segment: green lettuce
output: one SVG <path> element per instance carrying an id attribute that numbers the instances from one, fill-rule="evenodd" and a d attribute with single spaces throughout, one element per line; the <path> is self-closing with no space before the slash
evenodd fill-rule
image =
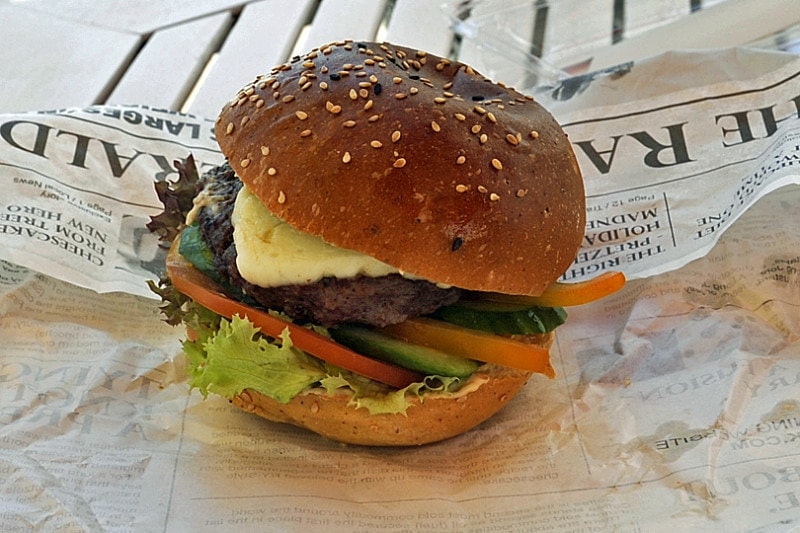
<path id="1" fill-rule="evenodd" d="M 287 403 L 299 394 L 309 389 L 318 388 L 329 394 L 349 394 L 351 407 L 365 408 L 372 414 L 405 414 L 415 396 L 424 401 L 424 393 L 456 391 L 463 381 L 453 377 L 428 376 L 422 382 L 414 383 L 403 389 L 398 390 L 318 360 L 293 346 L 287 329 L 279 339 L 271 339 L 261 334 L 258 328 L 245 318 L 235 316 L 232 320 L 220 319 L 217 331 L 206 331 L 198 339 L 185 341 L 183 347 L 187 357 L 191 388 L 197 388 L 205 397 L 211 393 L 230 399 L 246 389 L 252 389 L 283 403 Z"/>
<path id="2" fill-rule="evenodd" d="M 287 403 L 298 394 L 324 378 L 326 374 L 317 361 L 293 346 L 287 330 L 282 333 L 280 345 L 270 343 L 249 320 L 234 316 L 231 321 L 222 320 L 218 331 L 209 338 L 199 350 L 196 343 L 191 347 L 183 346 L 189 357 L 192 387 L 199 389 L 204 396 L 211 392 L 230 399 L 247 388 L 258 391 L 282 403 Z"/>

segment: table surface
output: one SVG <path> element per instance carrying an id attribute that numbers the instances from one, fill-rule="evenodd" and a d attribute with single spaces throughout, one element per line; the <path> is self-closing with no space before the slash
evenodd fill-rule
<path id="1" fill-rule="evenodd" d="M 704 48 L 748 45 L 800 52 L 800 2 L 793 0 L 563 0 L 547 2 L 528 0 L 256 0 L 0 0 L 0 88 L 0 112 L 34 111 L 102 104 L 136 104 L 181 111 L 213 119 L 223 103 L 252 78 L 289 58 L 326 43 L 344 39 L 389 41 L 464 61 L 490 76 L 520 88 L 540 74 L 542 65 L 557 72 L 600 68 L 674 48 Z"/>

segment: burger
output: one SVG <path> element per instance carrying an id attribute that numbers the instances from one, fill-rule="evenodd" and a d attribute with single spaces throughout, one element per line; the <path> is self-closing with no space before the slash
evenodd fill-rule
<path id="1" fill-rule="evenodd" d="M 169 245 L 165 277 L 150 287 L 162 297 L 167 322 L 189 328 L 184 346 L 193 389 L 224 396 L 240 408 L 273 421 L 297 425 L 339 442 L 378 446 L 409 446 L 439 441 L 475 428 L 505 406 L 534 374 L 537 380 L 555 376 L 548 357 L 554 329 L 566 319 L 563 306 L 584 303 L 618 289 L 624 279 L 616 273 L 578 284 L 558 283 L 580 248 L 585 222 L 585 195 L 581 173 L 567 136 L 551 115 L 529 96 L 482 76 L 467 65 L 421 51 L 385 43 L 343 41 L 322 46 L 258 76 L 221 109 L 214 131 L 227 162 L 198 176 L 191 159 L 177 163 L 180 179 L 155 185 L 166 210 L 148 225 Z"/>

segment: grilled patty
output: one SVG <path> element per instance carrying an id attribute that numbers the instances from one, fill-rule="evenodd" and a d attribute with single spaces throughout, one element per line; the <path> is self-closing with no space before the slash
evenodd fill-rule
<path id="1" fill-rule="evenodd" d="M 440 288 L 436 284 L 423 280 L 412 280 L 397 274 L 379 277 L 360 276 L 348 279 L 326 277 L 315 283 L 264 288 L 251 284 L 242 278 L 236 266 L 236 253 L 231 216 L 236 196 L 243 184 L 226 163 L 209 171 L 202 177 L 205 193 L 209 200 L 199 212 L 197 217 L 203 237 L 213 253 L 215 266 L 224 277 L 263 307 L 284 312 L 293 319 L 328 326 L 344 323 L 355 323 L 382 326 L 400 322 L 408 318 L 430 313 L 442 306 L 454 303 L 461 296 L 457 288 Z"/>

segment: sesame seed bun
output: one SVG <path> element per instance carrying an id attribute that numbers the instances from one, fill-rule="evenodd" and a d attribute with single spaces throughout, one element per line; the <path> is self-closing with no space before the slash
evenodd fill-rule
<path id="1" fill-rule="evenodd" d="M 282 404 L 253 390 L 246 390 L 232 399 L 232 403 L 243 410 L 275 422 L 287 423 L 310 430 L 330 439 L 349 444 L 373 446 L 413 446 L 433 443 L 464 433 L 485 421 L 502 409 L 523 387 L 531 374 L 527 372 L 487 364 L 480 367 L 465 386 L 470 392 L 454 397 L 432 395 L 421 402 L 416 396 L 405 414 L 370 414 L 365 407 L 357 408 L 352 403 L 350 394 L 329 395 L 322 389 L 312 389 L 295 397 L 287 404 Z M 541 336 L 541 341 L 548 346 L 552 340 L 552 335 Z"/>
<path id="2" fill-rule="evenodd" d="M 579 167 L 565 133 L 550 114 L 528 96 L 488 80 L 465 65 L 419 51 L 388 44 L 343 42 L 320 47 L 253 80 L 222 110 L 215 128 L 219 144 L 234 170 L 272 212 L 300 230 L 316 235 L 337 246 L 360 251 L 418 277 L 467 289 L 537 295 L 558 278 L 573 261 L 584 232 L 585 195 Z"/>

